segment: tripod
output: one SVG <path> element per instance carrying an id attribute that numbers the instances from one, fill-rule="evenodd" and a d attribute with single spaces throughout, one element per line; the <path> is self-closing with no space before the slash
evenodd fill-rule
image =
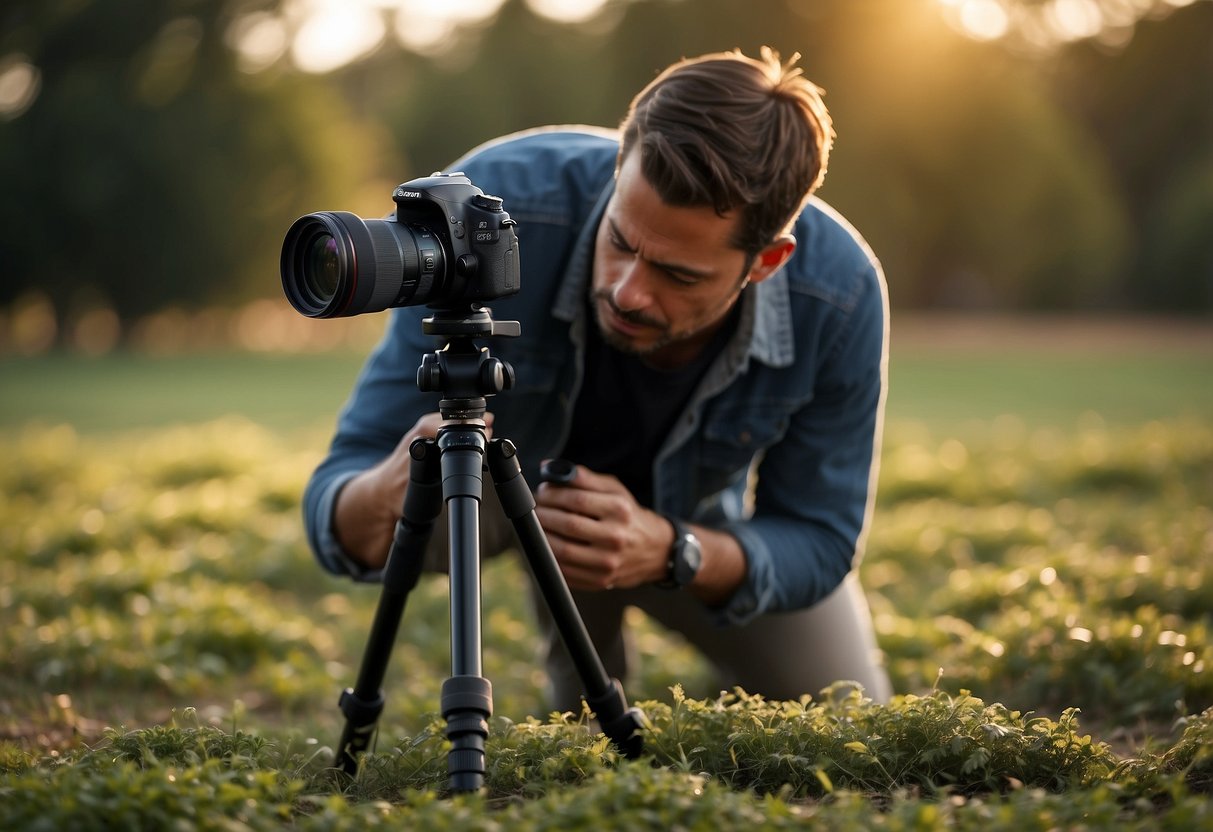
<path id="1" fill-rule="evenodd" d="M 339 766 L 348 776 L 356 775 L 359 755 L 368 749 L 385 702 L 381 686 L 407 598 L 421 576 L 425 546 L 445 500 L 448 512 L 452 676 L 442 684 L 441 709 L 451 747 L 448 758 L 449 787 L 456 792 L 476 791 L 484 785 L 485 745 L 492 708 L 492 684 L 482 676 L 479 511 L 486 463 L 505 514 L 513 525 L 531 571 L 584 684 L 587 701 L 605 735 L 630 759 L 642 753 L 642 713 L 628 706 L 620 682 L 607 676 L 534 510 L 536 503 L 522 474 L 516 448 L 508 439 L 487 440 L 485 429 L 486 398 L 513 385 L 513 368 L 474 343 L 475 337 L 520 335 L 518 321 L 494 322 L 488 309 L 472 304 L 461 309 L 440 309 L 423 321 L 423 332 L 448 339 L 444 347 L 424 356 L 416 378 L 419 390 L 442 393 L 439 409 L 444 420 L 435 439 L 417 439 L 410 447 L 410 480 L 385 567 L 382 590 L 355 685 L 344 691 L 338 704 L 346 719 L 338 751 Z"/>

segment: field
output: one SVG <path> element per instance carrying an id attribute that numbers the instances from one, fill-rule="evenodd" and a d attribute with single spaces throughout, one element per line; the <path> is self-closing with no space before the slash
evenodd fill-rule
<path id="1" fill-rule="evenodd" d="M 813 824 L 826 829 L 1213 829 L 1213 383 L 1213 340 L 1201 325 L 1062 327 L 1054 322 L 988 322 L 975 330 L 918 320 L 900 331 L 895 347 L 878 509 L 862 571 L 898 697 L 887 707 L 829 690 L 784 703 L 711 689 L 706 667 L 689 648 L 639 618 L 641 668 L 627 689 L 649 718 L 644 759 L 624 762 L 579 714 L 545 714 L 522 570 L 508 557 L 485 564 L 485 672 L 495 687 L 485 795 L 449 797 L 438 698 L 449 667 L 446 583 L 430 577 L 411 595 L 385 688 L 387 703 L 376 748 L 356 783 L 344 783 L 329 767 L 341 723 L 336 694 L 353 681 L 378 591 L 329 578 L 312 565 L 297 518 L 299 493 L 360 360 L 348 354 L 0 357 L 0 829 L 499 829 L 775 829 Z"/>

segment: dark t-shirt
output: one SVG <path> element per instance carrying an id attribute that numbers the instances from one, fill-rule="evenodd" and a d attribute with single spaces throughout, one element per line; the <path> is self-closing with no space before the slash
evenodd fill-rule
<path id="1" fill-rule="evenodd" d="M 561 457 L 596 471 L 614 475 L 625 485 L 641 505 L 651 508 L 653 491 L 653 464 L 664 440 L 708 367 L 723 348 L 736 325 L 737 307 L 704 351 L 688 365 L 674 370 L 660 370 L 649 366 L 640 357 L 619 351 L 603 341 L 591 309 L 587 318 L 585 378 L 575 405 L 570 434 Z"/>

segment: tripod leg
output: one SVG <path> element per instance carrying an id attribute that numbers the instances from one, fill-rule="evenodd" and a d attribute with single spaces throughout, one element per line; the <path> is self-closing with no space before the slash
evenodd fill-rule
<path id="1" fill-rule="evenodd" d="M 534 498 L 522 474 L 515 445 L 505 439 L 494 439 L 488 446 L 488 464 L 506 516 L 512 521 L 535 579 L 550 609 L 557 628 L 585 686 L 587 703 L 596 714 L 603 732 L 629 758 L 639 757 L 643 747 L 642 727 L 643 715 L 637 708 L 628 708 L 625 695 L 618 680 L 610 678 L 593 644 L 535 512 Z"/>
<path id="2" fill-rule="evenodd" d="M 355 686 L 343 692 L 338 705 L 347 719 L 338 748 L 338 765 L 348 776 L 356 775 L 359 755 L 368 749 L 384 704 L 384 697 L 381 688 L 408 595 L 416 585 L 421 574 L 425 550 L 434 522 L 442 507 L 439 455 L 433 440 L 418 440 L 411 445 L 410 479 L 400 520 L 396 525 L 383 579 L 383 586 Z"/>
<path id="3" fill-rule="evenodd" d="M 443 685 L 441 707 L 451 745 L 448 760 L 449 785 L 454 792 L 472 792 L 482 788 L 486 769 L 484 746 L 488 733 L 487 719 L 492 714 L 492 691 L 490 682 L 482 676 L 482 654 L 479 509 L 482 497 L 485 438 L 482 426 L 444 427 L 439 430 L 443 496 L 447 504 L 450 554 L 451 654 L 452 676 Z"/>

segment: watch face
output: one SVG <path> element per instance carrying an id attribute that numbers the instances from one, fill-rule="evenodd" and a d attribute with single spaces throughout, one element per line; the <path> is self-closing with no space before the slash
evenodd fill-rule
<path id="1" fill-rule="evenodd" d="M 678 546 L 674 558 L 674 579 L 678 586 L 687 586 L 692 582 L 700 568 L 702 556 L 700 544 L 697 538 L 690 534 L 686 534 Z"/>

